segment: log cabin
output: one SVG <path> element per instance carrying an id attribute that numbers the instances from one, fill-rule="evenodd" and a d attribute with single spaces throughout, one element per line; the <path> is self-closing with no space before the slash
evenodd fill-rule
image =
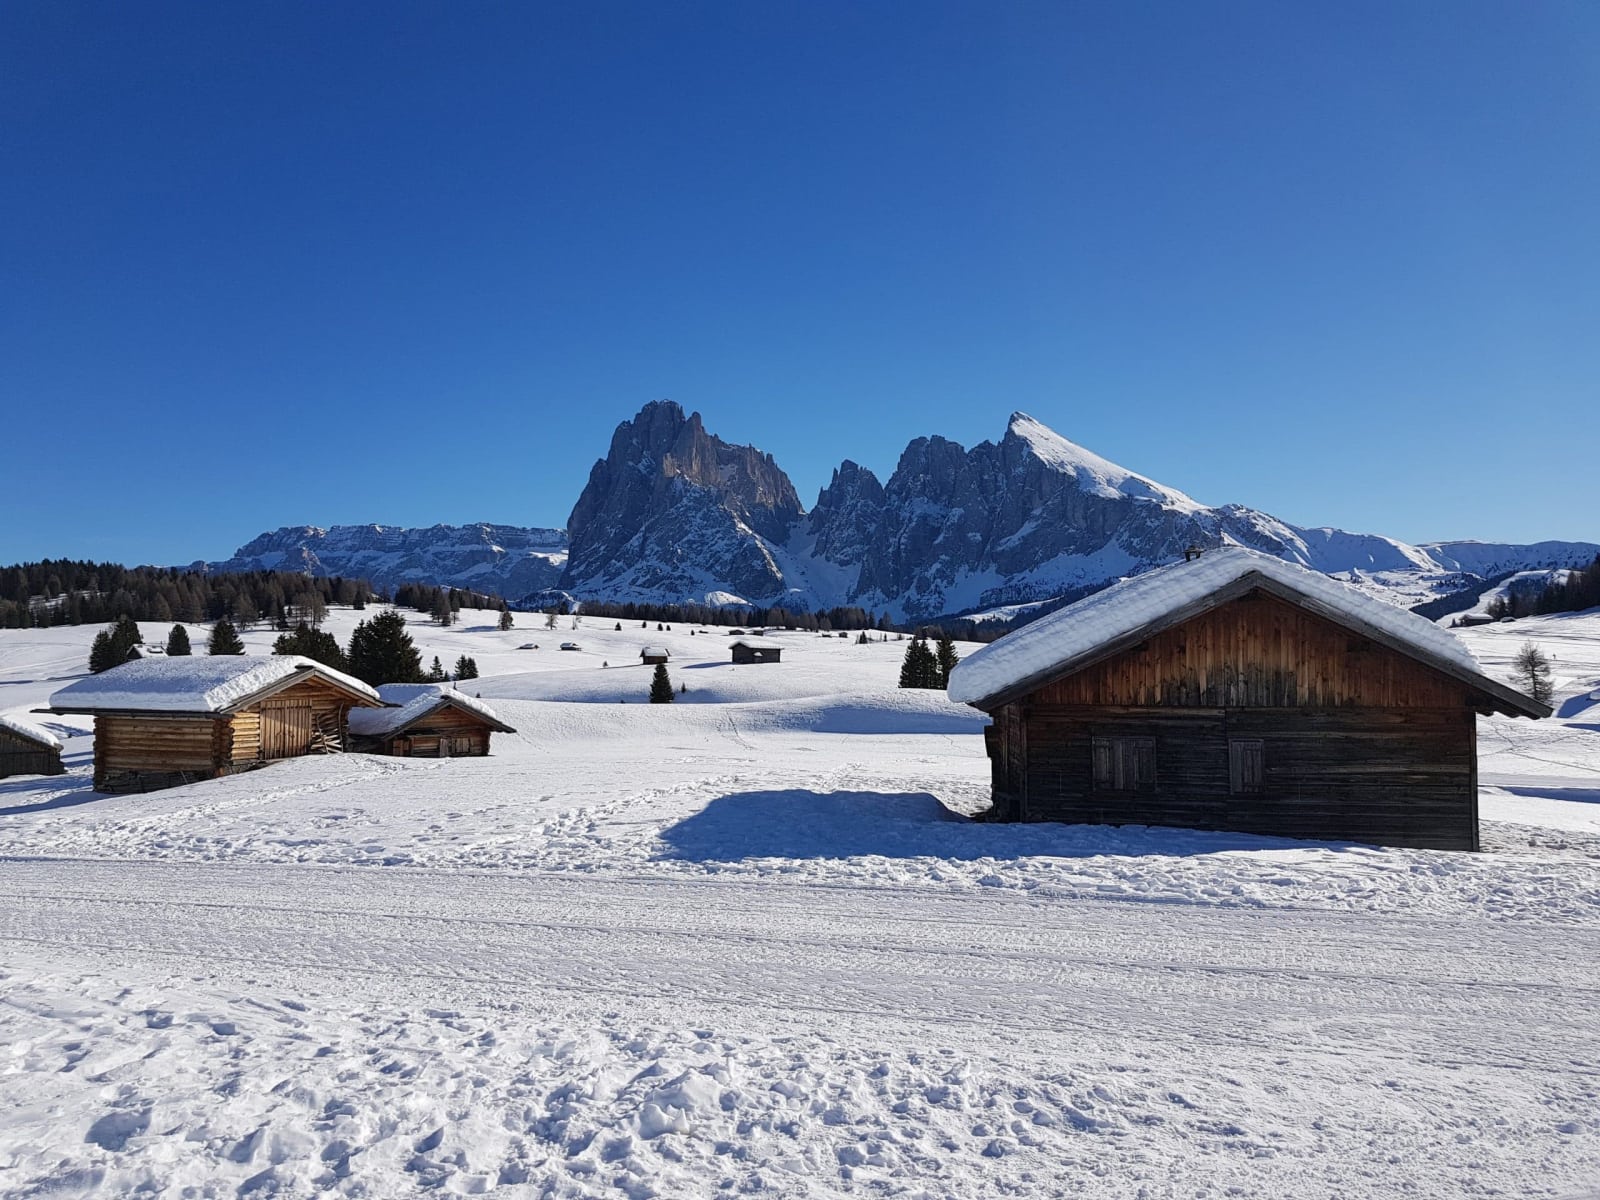
<path id="1" fill-rule="evenodd" d="M 481 700 L 442 684 L 389 684 L 377 689 L 386 707 L 350 713 L 350 726 L 353 748 L 363 752 L 402 757 L 470 757 L 488 755 L 492 732 L 513 733 L 517 731 L 499 719 L 493 710 Z"/>
<path id="2" fill-rule="evenodd" d="M 667 664 L 670 659 L 670 653 L 665 647 L 646 647 L 641 650 L 640 657 L 644 665 Z"/>
<path id="3" fill-rule="evenodd" d="M 781 648 L 774 646 L 756 646 L 746 642 L 740 641 L 731 644 L 732 662 L 738 664 L 765 663 L 776 663 L 781 661 Z"/>
<path id="4" fill-rule="evenodd" d="M 48 712 L 94 715 L 94 788 L 103 792 L 144 792 L 253 769 L 286 758 L 345 750 L 350 710 L 383 705 L 376 691 L 357 679 L 301 656 L 252 657 L 240 655 L 139 659 L 73 683 L 52 695 Z"/>
<path id="5" fill-rule="evenodd" d="M 1318 573 L 1239 547 L 1225 547 L 1120 582 L 1009 634 L 956 665 L 948 694 L 991 715 L 985 738 L 991 764 L 992 820 L 1178 826 L 1313 839 L 1461 850 L 1478 849 L 1476 718 L 1481 715 L 1548 717 L 1551 708 L 1484 674 L 1466 647 L 1445 628 Z"/>
<path id="6" fill-rule="evenodd" d="M 21 719 L 0 714 L 0 778 L 18 775 L 58 775 L 64 773 L 61 755 L 63 747 L 59 739 L 47 731 Z"/>

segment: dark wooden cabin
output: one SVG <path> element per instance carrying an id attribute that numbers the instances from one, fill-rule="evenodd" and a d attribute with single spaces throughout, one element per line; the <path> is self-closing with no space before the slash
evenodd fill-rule
<path id="1" fill-rule="evenodd" d="M 950 694 L 993 715 L 985 742 L 992 762 L 993 819 L 1174 826 L 1443 849 L 1478 848 L 1476 721 L 1478 714 L 1548 716 L 1550 708 L 1488 677 L 1448 630 L 1326 577 L 1241 548 L 1226 548 L 1125 581 L 1008 635 L 960 664 L 952 676 Z"/>
<path id="2" fill-rule="evenodd" d="M 659 647 L 646 647 L 641 650 L 640 657 L 644 665 L 650 665 L 665 664 L 669 662 L 670 654 L 667 649 Z"/>
<path id="3" fill-rule="evenodd" d="M 61 742 L 50 733 L 21 720 L 0 716 L 0 778 L 19 775 L 58 775 L 64 773 Z"/>
<path id="4" fill-rule="evenodd" d="M 95 718 L 94 787 L 103 792 L 145 792 L 252 769 L 282 759 L 346 749 L 348 715 L 352 708 L 382 706 L 377 693 L 363 683 L 312 660 L 295 656 L 185 656 L 137 660 L 79 681 L 53 694 L 49 712 L 92 714 Z"/>
<path id="5" fill-rule="evenodd" d="M 732 662 L 736 664 L 767 663 L 776 663 L 781 661 L 781 648 L 774 646 L 756 646 L 742 641 L 731 644 Z"/>
<path id="6" fill-rule="evenodd" d="M 378 688 L 387 707 L 351 713 L 350 726 L 353 748 L 362 752 L 401 757 L 473 757 L 489 755 L 492 732 L 515 733 L 515 729 L 501 721 L 488 705 L 447 686 L 435 684 L 409 685 L 395 684 Z"/>

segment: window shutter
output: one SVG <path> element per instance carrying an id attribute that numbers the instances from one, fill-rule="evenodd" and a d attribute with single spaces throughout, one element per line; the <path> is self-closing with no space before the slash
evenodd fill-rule
<path id="1" fill-rule="evenodd" d="M 1261 793 L 1264 789 L 1264 742 L 1257 739 L 1235 739 L 1229 741 L 1230 790 L 1236 794 L 1250 794 Z"/>

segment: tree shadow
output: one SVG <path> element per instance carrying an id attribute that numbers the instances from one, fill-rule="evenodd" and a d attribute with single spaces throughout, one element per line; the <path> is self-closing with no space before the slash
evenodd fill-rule
<path id="1" fill-rule="evenodd" d="M 1267 850 L 1291 848 L 1350 848 L 1350 843 L 1306 842 L 1248 834 L 1132 826 L 986 823 L 952 810 L 930 793 L 847 791 L 821 793 L 802 789 L 738 792 L 712 800 L 705 808 L 664 829 L 659 837 L 666 847 L 658 858 L 696 862 L 732 862 L 748 859 L 941 858 L 955 861 L 1006 860 L 1039 856 L 1079 858 L 1103 855 L 1189 856 L 1235 850 Z"/>
<path id="2" fill-rule="evenodd" d="M 1500 785 L 1498 790 L 1521 797 L 1547 799 L 1570 802 L 1600 804 L 1600 787 L 1588 788 L 1561 786 L 1512 786 Z"/>

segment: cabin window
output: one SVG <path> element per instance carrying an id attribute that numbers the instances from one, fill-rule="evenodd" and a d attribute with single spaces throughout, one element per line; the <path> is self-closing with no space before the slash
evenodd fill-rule
<path id="1" fill-rule="evenodd" d="M 1229 743 L 1230 789 L 1233 794 L 1261 794 L 1264 790 L 1264 742 L 1257 739 L 1231 739 Z"/>
<path id="2" fill-rule="evenodd" d="M 1147 737 L 1094 737 L 1092 746 L 1093 752 L 1094 788 L 1100 791 L 1148 792 L 1155 789 L 1155 766 L 1154 739 Z"/>

